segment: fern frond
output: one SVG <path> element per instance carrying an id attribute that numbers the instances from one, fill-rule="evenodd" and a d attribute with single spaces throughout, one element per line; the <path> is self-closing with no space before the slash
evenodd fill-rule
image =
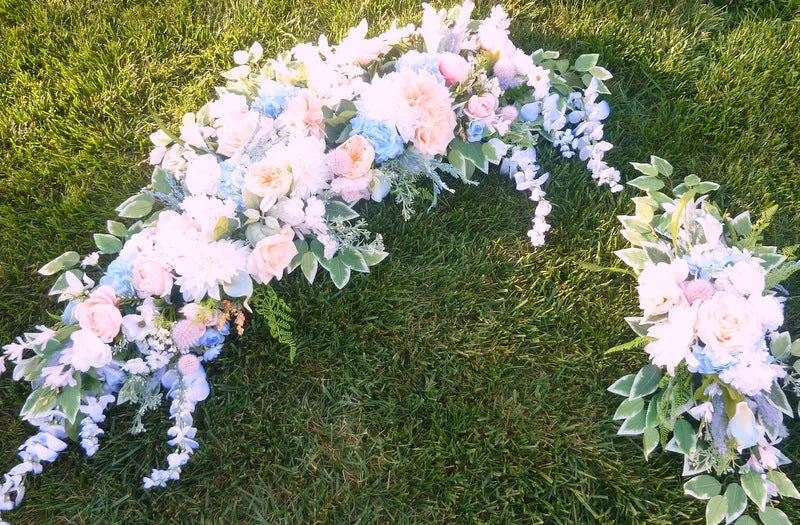
<path id="1" fill-rule="evenodd" d="M 256 289 L 252 299 L 252 305 L 255 313 L 259 315 L 265 322 L 270 332 L 271 336 L 281 344 L 288 346 L 290 352 L 289 356 L 290 362 L 293 362 L 296 354 L 297 347 L 292 330 L 294 320 L 291 314 L 291 308 L 277 294 L 271 286 L 267 285 Z"/>
<path id="2" fill-rule="evenodd" d="M 765 286 L 768 289 L 773 287 L 783 282 L 800 270 L 800 261 L 794 261 L 790 262 L 786 262 L 775 268 L 767 274 Z"/>
<path id="3" fill-rule="evenodd" d="M 651 342 L 656 340 L 656 338 L 644 336 L 640 336 L 626 343 L 621 344 L 613 347 L 605 351 L 605 355 L 628 351 L 633 350 L 637 350 L 642 348 Z"/>

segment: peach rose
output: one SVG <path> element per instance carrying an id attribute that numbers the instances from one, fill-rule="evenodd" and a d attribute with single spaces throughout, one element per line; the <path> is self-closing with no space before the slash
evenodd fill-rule
<path id="1" fill-rule="evenodd" d="M 724 351 L 732 353 L 751 349 L 763 335 L 762 323 L 758 313 L 747 300 L 740 296 L 726 292 L 720 290 L 710 300 L 702 303 L 698 311 L 697 324 L 697 334 L 703 342 L 716 350 Z"/>
<path id="2" fill-rule="evenodd" d="M 412 142 L 418 150 L 420 154 L 431 157 L 437 155 L 441 155 L 445 153 L 449 144 L 455 137 L 454 130 L 456 124 L 456 120 L 452 111 L 448 111 L 435 120 L 424 121 L 417 126 Z"/>
<path id="3" fill-rule="evenodd" d="M 95 335 L 104 343 L 111 343 L 121 329 L 122 321 L 122 316 L 118 308 L 118 301 L 112 287 L 104 284 L 93 291 L 88 299 L 77 306 L 74 314 L 81 328 Z"/>
<path id="4" fill-rule="evenodd" d="M 375 151 L 371 144 L 361 135 L 354 135 L 329 154 L 328 159 L 328 164 L 332 172 L 336 175 L 351 178 L 359 178 L 364 176 L 371 169 L 375 156 Z"/>
<path id="5" fill-rule="evenodd" d="M 132 284 L 137 293 L 140 298 L 155 297 L 163 297 L 168 296 L 171 292 L 173 284 L 173 275 L 159 263 L 154 261 L 138 257 L 133 264 L 132 273 Z"/>
<path id="6" fill-rule="evenodd" d="M 291 227 L 285 225 L 279 234 L 266 237 L 259 241 L 250 255 L 248 261 L 248 272 L 257 282 L 265 284 L 274 278 L 280 280 L 284 271 L 298 251 L 293 242 L 294 233 Z"/>
<path id="7" fill-rule="evenodd" d="M 466 112 L 470 117 L 477 119 L 486 119 L 492 117 L 498 106 L 498 99 L 493 95 L 489 93 L 482 95 L 473 95 L 468 102 Z"/>
<path id="8" fill-rule="evenodd" d="M 453 53 L 442 53 L 439 65 L 439 71 L 446 80 L 451 83 L 460 83 L 467 79 L 470 68 L 468 63 L 464 58 L 457 54 Z"/>
<path id="9" fill-rule="evenodd" d="M 254 194 L 263 197 L 277 198 L 286 195 L 291 188 L 293 180 L 291 175 L 285 168 L 272 163 L 267 158 L 250 166 L 246 174 L 245 181 L 245 185 L 248 190 Z"/>

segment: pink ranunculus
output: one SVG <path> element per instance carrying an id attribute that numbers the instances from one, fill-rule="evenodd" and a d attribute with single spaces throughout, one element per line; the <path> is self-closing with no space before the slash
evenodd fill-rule
<path id="1" fill-rule="evenodd" d="M 250 255 L 248 261 L 247 269 L 251 276 L 259 283 L 266 284 L 274 278 L 280 280 L 284 271 L 298 251 L 293 242 L 294 232 L 291 227 L 285 225 L 279 234 L 266 237 L 259 241 Z"/>
<path id="2" fill-rule="evenodd" d="M 171 292 L 174 280 L 172 274 L 162 265 L 155 261 L 140 257 L 138 257 L 134 262 L 132 270 L 132 284 L 137 293 L 140 298 L 155 297 L 163 297 L 168 296 Z"/>
<path id="3" fill-rule="evenodd" d="M 459 83 L 465 81 L 469 75 L 470 67 L 466 59 L 455 53 L 442 53 L 439 65 L 439 71 L 446 80 L 451 83 Z"/>
<path id="4" fill-rule="evenodd" d="M 118 301 L 112 287 L 106 285 L 99 287 L 93 291 L 88 299 L 77 306 L 74 314 L 81 328 L 95 335 L 104 343 L 111 343 L 120 331 L 122 324 L 122 316 L 118 308 Z"/>
<path id="5" fill-rule="evenodd" d="M 498 100 L 494 95 L 487 93 L 479 96 L 474 94 L 469 100 L 466 111 L 467 115 L 476 119 L 487 119 L 493 116 L 498 106 Z"/>
<path id="6" fill-rule="evenodd" d="M 360 135 L 354 135 L 329 154 L 328 159 L 328 165 L 332 172 L 336 175 L 348 178 L 361 178 L 371 169 L 375 156 L 375 152 L 372 146 L 365 138 Z"/>

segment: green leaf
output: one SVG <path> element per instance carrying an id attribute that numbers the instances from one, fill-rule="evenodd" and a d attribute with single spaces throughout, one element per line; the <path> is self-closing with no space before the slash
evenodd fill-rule
<path id="1" fill-rule="evenodd" d="M 657 426 L 659 419 L 659 407 L 661 396 L 661 394 L 657 394 L 649 402 L 646 414 L 646 423 L 645 423 L 648 428 Z"/>
<path id="2" fill-rule="evenodd" d="M 770 351 L 775 359 L 781 360 L 788 356 L 791 352 L 790 348 L 791 342 L 791 338 L 789 332 L 783 332 L 771 340 L 769 347 L 770 347 Z"/>
<path id="3" fill-rule="evenodd" d="M 625 249 L 615 251 L 614 254 L 626 264 L 636 270 L 642 269 L 649 260 L 645 251 L 638 248 L 627 248 Z"/>
<path id="4" fill-rule="evenodd" d="M 658 169 L 653 165 L 646 163 L 640 163 L 632 162 L 631 164 L 634 169 L 644 174 L 643 176 L 628 182 L 629 185 L 636 187 L 645 191 L 649 189 L 656 191 L 664 187 L 664 182 L 658 177 L 659 173 Z M 644 185 L 648 187 L 641 187 Z"/>
<path id="5" fill-rule="evenodd" d="M 172 188 L 168 181 L 168 177 L 171 177 L 166 170 L 157 167 L 155 168 L 151 178 L 154 190 L 157 192 L 165 194 L 169 194 L 172 192 Z"/>
<path id="6" fill-rule="evenodd" d="M 471 174 L 472 173 L 468 173 L 468 165 L 465 156 L 459 151 L 454 149 L 450 149 L 448 153 L 447 158 L 448 158 L 448 162 L 452 165 L 462 173 L 462 178 L 468 179 Z"/>
<path id="7" fill-rule="evenodd" d="M 679 449 L 683 454 L 688 455 L 695 446 L 697 437 L 694 429 L 690 423 L 684 419 L 678 419 L 675 423 L 673 431 Z"/>
<path id="8" fill-rule="evenodd" d="M 618 435 L 638 435 L 643 433 L 645 429 L 645 413 L 641 411 L 629 419 L 625 420 L 618 431 Z"/>
<path id="9" fill-rule="evenodd" d="M 338 289 L 342 289 L 349 281 L 351 273 L 350 267 L 346 266 L 340 259 L 341 258 L 337 257 L 328 261 L 327 271 L 328 270 L 335 285 Z"/>
<path id="10" fill-rule="evenodd" d="M 673 172 L 673 167 L 669 162 L 662 158 L 655 156 L 650 156 L 650 163 L 655 166 L 659 173 L 667 177 L 671 176 Z"/>
<path id="11" fill-rule="evenodd" d="M 117 253 L 121 250 L 123 245 L 119 238 L 115 237 L 114 235 L 97 233 L 92 236 L 93 237 L 95 244 L 102 253 L 109 254 Z"/>
<path id="12" fill-rule="evenodd" d="M 759 517 L 764 524 L 765 525 L 791 525 L 791 522 L 784 512 L 774 507 L 769 507 L 758 513 Z"/>
<path id="13" fill-rule="evenodd" d="M 721 495 L 717 495 L 712 497 L 707 504 L 705 514 L 707 525 L 716 525 L 724 519 L 727 506 L 727 503 L 725 497 Z"/>
<path id="14" fill-rule="evenodd" d="M 608 80 L 614 77 L 609 71 L 602 67 L 598 66 L 594 66 L 588 70 L 591 75 L 599 80 Z"/>
<path id="15" fill-rule="evenodd" d="M 119 216 L 127 218 L 141 218 L 149 214 L 151 211 L 155 202 L 154 198 L 147 194 L 138 194 L 129 198 L 117 207 L 116 210 Z"/>
<path id="16" fill-rule="evenodd" d="M 622 402 L 617 409 L 613 417 L 614 420 L 627 419 L 637 414 L 643 410 L 644 406 L 644 401 L 641 397 L 636 399 L 627 399 Z"/>
<path id="17" fill-rule="evenodd" d="M 599 58 L 599 54 L 583 54 L 578 57 L 575 62 L 575 70 L 579 72 L 586 72 L 595 67 Z"/>
<path id="18" fill-rule="evenodd" d="M 766 396 L 771 403 L 783 413 L 790 417 L 794 417 L 793 411 L 783 390 L 777 382 L 773 382 L 770 390 Z"/>
<path id="19" fill-rule="evenodd" d="M 792 482 L 782 471 L 772 470 L 767 473 L 767 478 L 777 486 L 778 493 L 782 496 L 796 499 L 800 499 L 800 493 Z"/>
<path id="20" fill-rule="evenodd" d="M 758 472 L 751 470 L 740 477 L 740 480 L 742 487 L 749 498 L 757 505 L 759 509 L 763 511 L 766 505 L 767 499 L 767 492 L 766 483 Z"/>
<path id="21" fill-rule="evenodd" d="M 61 391 L 58 397 L 59 402 L 69 422 L 74 422 L 78 413 L 80 403 L 81 389 L 79 385 L 73 386 L 65 386 Z"/>
<path id="22" fill-rule="evenodd" d="M 66 276 L 68 272 L 80 280 L 82 279 L 84 274 L 82 271 L 75 269 L 71 269 L 59 275 L 53 285 L 49 290 L 48 295 L 53 295 L 62 293 L 69 288 L 69 284 Z"/>
<path id="23" fill-rule="evenodd" d="M 701 500 L 707 500 L 719 494 L 721 490 L 721 484 L 718 480 L 711 476 L 703 474 L 694 478 L 684 483 L 684 493 Z"/>
<path id="24" fill-rule="evenodd" d="M 758 523 L 752 518 L 748 516 L 742 516 L 734 523 L 737 525 L 758 525 Z"/>
<path id="25" fill-rule="evenodd" d="M 628 397 L 630 394 L 630 390 L 634 380 L 635 374 L 629 374 L 620 378 L 613 383 L 607 390 L 612 393 L 622 396 Z"/>
<path id="26" fill-rule="evenodd" d="M 634 379 L 629 397 L 630 399 L 634 399 L 648 395 L 654 392 L 658 387 L 662 374 L 660 367 L 649 364 L 643 367 L 636 375 Z"/>
<path id="27" fill-rule="evenodd" d="M 327 202 L 325 206 L 326 210 L 326 219 L 330 222 L 341 222 L 353 219 L 359 216 L 359 214 L 346 204 L 342 202 L 333 200 Z"/>
<path id="28" fill-rule="evenodd" d="M 749 211 L 743 213 L 728 221 L 730 225 L 739 236 L 744 237 L 752 233 L 753 231 L 753 227 Z"/>
<path id="29" fill-rule="evenodd" d="M 647 460 L 649 456 L 658 446 L 660 441 L 660 437 L 659 433 L 657 429 L 653 427 L 649 427 L 644 430 L 643 441 L 643 446 L 645 459 Z"/>
<path id="30" fill-rule="evenodd" d="M 369 273 L 369 267 L 361 253 L 352 247 L 345 247 L 340 250 L 339 258 L 342 263 L 354 270 L 360 272 Z"/>
<path id="31" fill-rule="evenodd" d="M 52 275 L 60 271 L 74 267 L 80 262 L 80 255 L 76 252 L 70 251 L 60 255 L 40 268 L 39 268 L 38 273 L 46 276 Z"/>
<path id="32" fill-rule="evenodd" d="M 300 256 L 300 266 L 304 276 L 311 285 L 313 283 L 319 266 L 318 260 L 312 251 L 307 251 Z"/>
<path id="33" fill-rule="evenodd" d="M 456 137 L 449 145 L 450 151 L 459 151 L 467 161 L 471 163 L 479 170 L 484 173 L 488 173 L 489 164 L 488 160 L 483 152 L 482 146 L 480 142 L 466 142 Z"/>
<path id="34" fill-rule="evenodd" d="M 108 220 L 106 224 L 108 232 L 113 235 L 120 238 L 125 238 L 127 234 L 127 229 L 124 224 L 116 221 Z"/>
<path id="35" fill-rule="evenodd" d="M 693 188 L 698 194 L 702 194 L 717 190 L 720 186 L 717 183 L 706 181 L 700 183 L 693 187 Z"/>
<path id="36" fill-rule="evenodd" d="M 740 484 L 733 483 L 728 485 L 725 491 L 725 496 L 727 504 L 726 513 L 726 522 L 731 523 L 745 511 L 747 506 L 747 497 Z"/>
<path id="37" fill-rule="evenodd" d="M 45 411 L 53 409 L 56 401 L 56 394 L 54 390 L 44 387 L 40 387 L 31 393 L 24 404 L 20 413 L 20 416 L 27 419 L 35 416 Z"/>
<path id="38" fill-rule="evenodd" d="M 376 250 L 368 249 L 360 249 L 361 254 L 368 266 L 374 266 L 378 264 L 382 261 L 389 255 L 388 252 Z"/>

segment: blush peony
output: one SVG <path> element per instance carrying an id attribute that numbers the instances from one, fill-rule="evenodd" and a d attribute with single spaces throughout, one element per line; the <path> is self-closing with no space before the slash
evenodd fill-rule
<path id="1" fill-rule="evenodd" d="M 266 237 L 260 240 L 255 247 L 248 260 L 247 269 L 251 276 L 259 283 L 266 284 L 274 278 L 280 280 L 284 271 L 298 251 L 293 242 L 294 233 L 291 227 L 285 226 L 279 234 Z"/>
<path id="2" fill-rule="evenodd" d="M 122 316 L 118 308 L 118 301 L 112 287 L 107 285 L 96 288 L 87 300 L 79 304 L 75 309 L 74 315 L 82 329 L 95 335 L 104 343 L 110 343 L 120 331 L 122 323 Z"/>

